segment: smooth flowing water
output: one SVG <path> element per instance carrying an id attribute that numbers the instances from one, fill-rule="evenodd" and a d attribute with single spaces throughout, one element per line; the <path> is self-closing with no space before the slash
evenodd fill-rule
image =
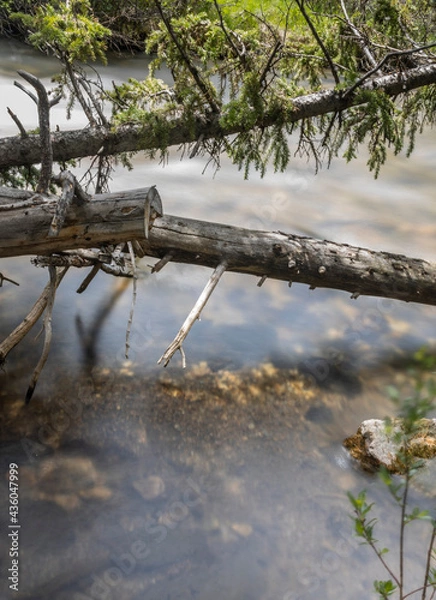
<path id="1" fill-rule="evenodd" d="M 267 281 L 259 289 L 255 278 L 226 273 L 184 346 L 189 366 L 183 371 L 177 354 L 166 370 L 156 364 L 194 304 L 211 272 L 206 269 L 171 264 L 151 276 L 147 257 L 141 262 L 129 360 L 124 357 L 132 290 L 107 276 L 97 277 L 83 296 L 74 293 L 86 273 L 70 271 L 58 291 L 53 319 L 54 345 L 30 406 L 22 404 L 30 375 L 42 348 L 34 332 L 12 354 L 0 375 L 1 421 L 1 539 L 3 597 L 26 599 L 189 599 L 288 600 L 370 598 L 373 579 L 386 578 L 376 559 L 353 539 L 346 492 L 367 488 L 377 503 L 382 544 L 392 547 L 391 561 L 396 562 L 398 514 L 377 479 L 356 469 L 341 446 L 343 439 L 354 432 L 363 419 L 395 414 L 384 390 L 387 384 L 407 385 L 406 368 L 414 352 L 425 344 L 436 344 L 434 308 L 372 298 L 353 300 L 345 293 Z M 436 227 L 434 131 L 427 131 L 419 140 L 412 158 L 392 157 L 376 182 L 368 172 L 364 154 L 348 166 L 340 159 L 316 175 L 305 161 L 295 156 L 286 172 L 259 178 L 254 172 L 248 181 L 226 159 L 217 173 L 204 169 L 203 159 L 187 160 L 174 153 L 165 167 L 136 156 L 132 172 L 117 168 L 113 178 L 113 191 L 157 184 L 166 213 L 253 228 L 288 231 L 434 260 Z M 59 67 L 30 49 L 4 40 L 0 46 L 0 136 L 16 134 L 5 108 L 9 105 L 27 127 L 36 127 L 35 109 L 30 99 L 12 85 L 21 67 L 48 81 Z M 23 318 L 48 280 L 46 271 L 31 266 L 27 257 L 2 261 L 1 272 L 20 282 L 20 288 L 7 284 L 0 288 L 0 336 L 2 340 Z M 8 503 L 8 466 L 16 462 L 19 472 L 19 593 L 11 591 L 6 570 L 11 567 Z M 428 530 L 417 525 L 409 539 L 407 576 L 411 585 L 419 583 Z M 115 59 L 101 71 L 104 81 L 146 76 L 146 58 Z M 78 111 L 67 124 L 61 108 L 55 109 L 52 122 L 66 128 L 86 125 Z M 429 502 L 415 491 L 414 502 Z"/>

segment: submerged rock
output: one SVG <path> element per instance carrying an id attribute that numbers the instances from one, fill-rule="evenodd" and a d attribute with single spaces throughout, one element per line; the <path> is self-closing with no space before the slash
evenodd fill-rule
<path id="1" fill-rule="evenodd" d="M 385 421 L 377 419 L 363 421 L 355 434 L 345 439 L 343 444 L 353 458 L 358 461 L 363 470 L 374 472 L 384 465 L 391 473 L 400 474 L 405 473 L 407 458 L 423 459 L 424 465 L 436 456 L 436 419 L 422 419 L 417 423 L 416 428 L 412 434 L 406 434 L 403 419 L 394 419 L 390 421 Z"/>

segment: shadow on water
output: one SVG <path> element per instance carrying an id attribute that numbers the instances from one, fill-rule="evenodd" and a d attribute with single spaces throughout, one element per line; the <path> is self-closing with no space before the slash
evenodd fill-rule
<path id="1" fill-rule="evenodd" d="M 166 370 L 155 365 L 184 320 L 209 276 L 209 270 L 172 264 L 151 277 L 147 258 L 141 265 L 129 360 L 125 360 L 125 336 L 132 290 L 99 275 L 84 295 L 75 295 L 84 273 L 70 272 L 59 289 L 53 318 L 54 346 L 30 406 L 22 401 L 42 344 L 33 332 L 14 350 L 0 375 L 0 519 L 4 533 L 8 524 L 7 465 L 15 462 L 19 467 L 20 591 L 12 594 L 4 575 L 5 596 L 26 600 L 108 600 L 171 599 L 300 600 L 323 597 L 367 600 L 374 578 L 384 577 L 372 555 L 353 540 L 345 491 L 367 488 L 376 500 L 385 543 L 395 549 L 397 518 L 377 479 L 356 470 L 341 445 L 365 418 L 381 418 L 395 411 L 385 395 L 386 384 L 408 385 L 405 369 L 415 349 L 436 341 L 433 309 L 372 298 L 351 301 L 347 294 L 268 281 L 259 289 L 254 278 L 226 274 L 185 344 L 189 368 L 181 370 L 178 356 Z M 267 229 L 312 230 L 322 237 L 434 259 L 435 209 L 432 133 L 427 133 L 414 161 L 396 156 L 374 185 L 362 159 L 344 168 L 341 161 L 315 179 L 304 163 L 296 162 L 285 174 L 246 181 L 226 162 L 215 178 L 200 175 L 203 166 L 197 161 L 172 162 L 166 171 L 137 157 L 133 173 L 117 172 L 114 185 L 118 190 L 156 183 L 168 213 Z M 47 281 L 46 272 L 29 267 L 27 259 L 2 260 L 2 270 L 20 281 L 19 293 L 7 285 L 0 289 L 0 335 L 2 339 L 25 315 Z M 426 532 L 418 529 L 411 539 L 411 579 L 421 561 Z M 5 533 L 0 539 L 2 563 L 8 565 L 10 540 Z M 122 76 L 122 60 L 105 71 L 107 78 Z M 13 88 L 8 69 L 2 85 Z"/>

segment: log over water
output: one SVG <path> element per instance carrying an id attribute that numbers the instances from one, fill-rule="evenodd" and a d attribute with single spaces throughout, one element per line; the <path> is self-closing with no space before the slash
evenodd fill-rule
<path id="1" fill-rule="evenodd" d="M 15 191 L 20 197 L 0 196 L 0 257 L 41 254 L 46 255 L 79 248 L 88 248 L 136 240 L 140 243 L 145 254 L 162 260 L 213 267 L 226 262 L 226 270 L 260 277 L 262 282 L 267 278 L 307 284 L 313 288 L 320 287 L 349 291 L 354 299 L 361 295 L 370 295 L 432 305 L 436 305 L 436 264 L 424 260 L 342 244 L 281 232 L 258 231 L 167 215 L 155 219 L 147 240 L 145 224 L 152 197 L 159 197 L 154 187 L 117 193 L 97 195 L 89 202 L 69 207 L 63 228 L 57 237 L 49 237 L 49 228 L 57 203 L 31 193 Z"/>

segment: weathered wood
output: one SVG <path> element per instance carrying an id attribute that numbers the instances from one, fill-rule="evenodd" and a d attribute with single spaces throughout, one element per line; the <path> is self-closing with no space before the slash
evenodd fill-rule
<path id="1" fill-rule="evenodd" d="M 147 240 L 144 222 L 149 212 L 145 204 L 154 203 L 160 206 L 160 198 L 155 188 L 143 188 L 129 192 L 97 195 L 90 202 L 69 207 L 64 226 L 57 237 L 49 237 L 49 231 L 56 204 L 52 201 L 28 207 L 29 197 L 23 194 L 24 209 L 3 210 L 0 197 L 0 257 L 24 255 L 47 254 L 80 248 L 90 248 L 105 244 L 116 244 L 135 239 L 140 243 L 144 254 L 165 260 L 169 255 L 171 261 L 213 267 L 225 261 L 227 265 L 226 270 L 267 278 L 307 284 L 312 288 L 321 287 L 348 291 L 354 299 L 361 295 L 370 295 L 432 305 L 436 304 L 436 264 L 392 253 L 378 252 L 363 248 L 281 232 L 257 231 L 168 215 L 156 218 Z"/>
<path id="2" fill-rule="evenodd" d="M 162 258 L 170 252 L 172 261 L 214 267 L 226 260 L 228 271 L 232 271 L 291 282 L 305 283 L 312 287 L 339 289 L 351 292 L 353 299 L 364 294 L 432 305 L 436 305 L 436 264 L 392 253 L 374 251 L 364 248 L 280 232 L 256 231 L 166 215 L 156 220 L 150 232 L 148 242 L 141 242 L 146 255 Z"/>
<path id="3" fill-rule="evenodd" d="M 89 202 L 80 205 L 72 204 L 69 208 L 62 228 L 56 237 L 49 236 L 50 226 L 56 210 L 57 200 L 39 195 L 22 194 L 23 204 L 6 196 L 0 197 L 0 258 L 10 256 L 44 254 L 70 249 L 95 247 L 104 243 L 115 244 L 138 238 L 143 239 L 146 235 L 146 220 L 149 213 L 147 206 L 152 202 L 160 201 L 158 193 L 153 186 L 124 192 L 97 195 Z"/>

